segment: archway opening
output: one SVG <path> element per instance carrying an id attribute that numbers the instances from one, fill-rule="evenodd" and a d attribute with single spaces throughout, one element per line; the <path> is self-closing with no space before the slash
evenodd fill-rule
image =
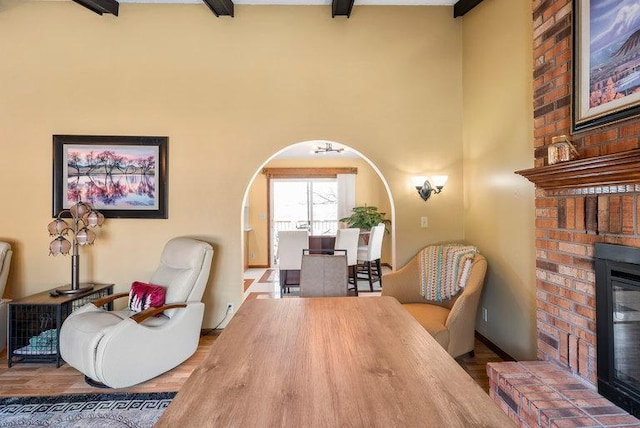
<path id="1" fill-rule="evenodd" d="M 292 144 L 283 148 L 266 159 L 256 170 L 245 188 L 241 210 L 242 225 L 241 236 L 241 253 L 243 272 L 253 269 L 262 269 L 271 270 L 273 261 L 272 252 L 273 212 L 270 205 L 272 186 L 268 177 L 274 171 L 291 173 L 297 169 L 296 176 L 315 175 L 321 170 L 335 173 L 347 169 L 356 170 L 355 206 L 378 206 L 390 221 L 388 237 L 383 245 L 382 263 L 392 268 L 396 265 L 395 206 L 388 182 L 376 164 L 364 154 L 340 142 L 321 140 L 310 140 Z M 245 291 L 251 283 L 244 280 Z M 317 150 L 330 147 L 330 151 Z"/>

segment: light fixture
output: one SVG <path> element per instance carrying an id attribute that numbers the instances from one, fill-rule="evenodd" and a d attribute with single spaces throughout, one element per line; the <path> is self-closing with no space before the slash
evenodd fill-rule
<path id="1" fill-rule="evenodd" d="M 325 153 L 334 152 L 340 153 L 345 150 L 343 149 L 345 148 L 334 148 L 331 142 L 325 142 L 324 145 L 317 145 L 313 151 L 313 153 L 327 154 Z"/>
<path id="2" fill-rule="evenodd" d="M 430 181 L 428 177 L 420 176 L 415 177 L 412 179 L 413 183 L 421 198 L 425 201 L 429 199 L 432 193 L 437 194 L 441 192 L 448 178 L 448 176 L 441 175 L 443 176 L 432 176 Z"/>
<path id="3" fill-rule="evenodd" d="M 90 285 L 81 287 L 79 281 L 79 263 L 78 246 L 92 245 L 97 235 L 90 228 L 103 225 L 104 219 L 104 215 L 93 209 L 89 204 L 79 201 L 67 210 L 62 210 L 52 222 L 48 224 L 48 229 L 50 236 L 56 236 L 49 246 L 50 254 L 54 256 L 59 254 L 66 255 L 72 250 L 71 264 L 71 285 L 56 289 L 57 293 L 70 294 L 84 292 L 91 290 L 94 286 Z M 70 216 L 69 220 L 62 219 L 63 215 L 65 217 Z"/>

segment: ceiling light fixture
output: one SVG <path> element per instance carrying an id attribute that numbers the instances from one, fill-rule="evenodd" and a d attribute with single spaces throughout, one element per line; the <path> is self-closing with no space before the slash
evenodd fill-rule
<path id="1" fill-rule="evenodd" d="M 331 142 L 325 142 L 324 145 L 317 145 L 313 151 L 313 153 L 319 154 L 317 153 L 325 154 L 331 152 L 335 152 L 340 153 L 345 150 L 343 149 L 345 148 L 334 148 Z"/>

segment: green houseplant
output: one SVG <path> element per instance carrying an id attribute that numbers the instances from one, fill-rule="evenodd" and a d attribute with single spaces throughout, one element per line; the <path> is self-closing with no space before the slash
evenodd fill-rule
<path id="1" fill-rule="evenodd" d="M 390 223 L 391 220 L 385 219 L 386 213 L 379 212 L 377 207 L 364 205 L 365 206 L 357 206 L 352 209 L 352 214 L 348 217 L 340 219 L 341 222 L 345 222 L 348 226 L 348 227 L 359 228 L 363 231 L 369 231 L 373 227 L 381 223 L 385 223 L 385 229 L 388 233 L 387 227 Z"/>

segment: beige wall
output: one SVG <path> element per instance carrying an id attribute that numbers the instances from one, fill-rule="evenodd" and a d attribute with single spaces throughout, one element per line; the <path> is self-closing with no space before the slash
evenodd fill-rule
<path id="1" fill-rule="evenodd" d="M 531 2 L 507 0 L 493 0 L 484 2 L 464 17 L 463 45 L 464 129 L 464 179 L 465 185 L 464 220 L 466 240 L 478 246 L 490 262 L 481 305 L 488 309 L 488 323 L 482 322 L 479 310 L 477 329 L 506 352 L 519 359 L 536 359 L 535 280 L 534 187 L 523 178 L 514 174 L 515 170 L 533 167 L 531 144 L 533 138 L 532 85 L 532 51 Z"/>
<path id="2" fill-rule="evenodd" d="M 116 282 L 116 291 L 126 291 L 133 280 L 147 279 L 156 265 L 163 242 L 174 236 L 195 236 L 211 242 L 216 250 L 211 278 L 205 294 L 205 328 L 219 322 L 229 301 L 239 305 L 242 298 L 242 208 L 245 192 L 254 174 L 271 155 L 291 144 L 318 138 L 347 144 L 371 159 L 387 179 L 394 199 L 398 264 L 403 263 L 426 243 L 463 237 L 462 114 L 462 21 L 453 19 L 450 7 L 395 7 L 357 6 L 350 19 L 330 18 L 330 7 L 236 6 L 236 18 L 215 18 L 205 5 L 121 4 L 119 17 L 97 15 L 72 2 L 38 2 L 26 0 L 3 0 L 0 6 L 0 183 L 0 239 L 11 241 L 16 251 L 7 294 L 17 298 L 69 281 L 70 258 L 48 256 L 46 226 L 51 218 L 51 134 L 136 135 L 169 135 L 169 219 L 163 220 L 108 219 L 93 248 L 82 250 L 81 279 Z M 446 191 L 424 204 L 410 185 L 410 175 L 449 174 Z M 420 229 L 419 217 L 429 216 L 429 229 Z"/>
<path id="3" fill-rule="evenodd" d="M 379 211 L 387 214 L 386 218 L 390 219 L 391 206 L 388 194 L 381 179 L 365 159 L 358 158 L 328 159 L 275 159 L 269 162 L 265 167 L 280 167 L 284 168 L 305 167 L 354 167 L 358 169 L 356 177 L 356 205 L 378 206 Z M 248 239 L 250 259 L 248 264 L 258 266 L 268 266 L 268 235 L 269 231 L 268 219 L 267 182 L 265 174 L 258 174 L 250 187 L 249 210 L 249 225 L 251 229 Z M 386 233 L 383 243 L 383 251 L 382 262 L 391 264 L 391 237 Z"/>

